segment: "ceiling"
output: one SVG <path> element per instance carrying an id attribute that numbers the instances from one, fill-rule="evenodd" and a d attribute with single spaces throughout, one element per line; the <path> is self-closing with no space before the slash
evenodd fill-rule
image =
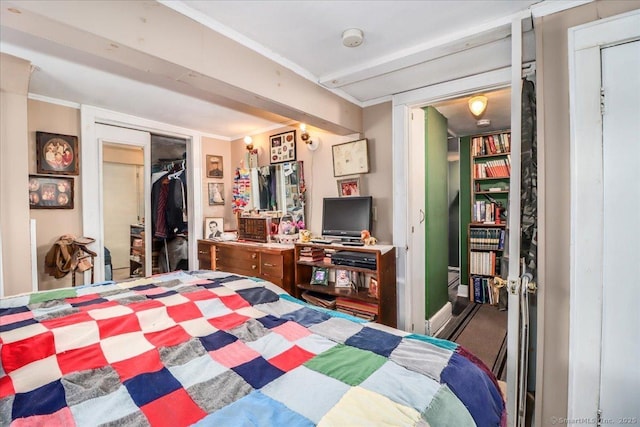
<path id="1" fill-rule="evenodd" d="M 187 16 L 275 61 L 340 96 L 360 106 L 367 106 L 391 99 L 392 95 L 432 84 L 435 75 L 445 75 L 453 79 L 478 73 L 474 66 L 456 67 L 451 61 L 459 54 L 474 49 L 475 54 L 496 58 L 495 68 L 509 57 L 494 47 L 509 45 L 508 28 L 512 17 L 524 13 L 541 0 L 443 1 L 279 1 L 274 0 L 216 1 L 185 0 L 159 2 Z M 224 138 L 234 139 L 291 123 L 290 119 L 267 112 L 244 111 L 238 108 L 224 106 L 190 91 L 167 87 L 134 70 L 109 61 L 103 57 L 94 56 L 3 25 L 0 29 L 0 51 L 30 60 L 34 66 L 29 89 L 32 95 L 97 106 L 200 131 Z M 437 105 L 438 109 L 448 118 L 451 132 L 461 135 L 476 132 L 475 121 L 468 111 L 465 98 Z M 501 124 L 510 115 L 509 89 L 489 94 L 489 106 L 485 117 Z M 356 27 L 364 32 L 364 40 L 361 46 L 353 48 L 343 46 L 341 36 L 343 30 Z M 8 7 L 26 7 L 25 1 L 3 2 L 2 15 L 7 14 Z M 31 2 L 29 9 L 37 9 L 37 2 Z M 67 2 L 59 2 L 61 7 L 69 7 Z"/>

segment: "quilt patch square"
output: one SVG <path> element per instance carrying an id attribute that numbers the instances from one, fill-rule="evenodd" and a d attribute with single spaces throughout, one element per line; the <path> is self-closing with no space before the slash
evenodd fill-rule
<path id="1" fill-rule="evenodd" d="M 237 313 L 233 312 L 226 315 L 220 316 L 215 318 L 209 319 L 209 322 L 215 327 L 222 330 L 228 330 L 236 327 L 240 325 L 245 322 L 248 318 Z"/>
<path id="2" fill-rule="evenodd" d="M 298 324 L 294 322 L 289 321 L 278 326 L 272 328 L 272 332 L 276 333 L 282 336 L 288 340 L 293 342 L 306 337 L 312 333 L 309 330 Z"/>
<path id="3" fill-rule="evenodd" d="M 102 420 L 106 423 L 113 422 L 140 411 L 130 396 L 126 387 L 121 385 L 110 393 L 97 396 L 91 399 L 87 399 L 70 407 L 78 426 L 87 425 L 95 425 L 95 420 Z"/>
<path id="4" fill-rule="evenodd" d="M 60 379 L 62 375 L 55 355 L 47 357 L 31 363 L 13 371 L 8 375 L 11 377 L 13 386 L 17 393 L 25 393 Z"/>
<path id="5" fill-rule="evenodd" d="M 107 365 L 108 363 L 102 351 L 102 349 L 99 343 L 96 343 L 88 346 L 67 351 L 57 355 L 58 364 L 63 375 L 66 375 L 73 372 L 98 368 Z"/>
<path id="6" fill-rule="evenodd" d="M 141 326 L 135 313 L 131 313 L 126 315 L 100 320 L 97 321 L 98 328 L 100 333 L 100 339 L 104 339 L 122 334 L 132 333 L 141 331 Z"/>
<path id="7" fill-rule="evenodd" d="M 209 353 L 212 358 L 219 363 L 229 368 L 232 368 L 250 361 L 260 356 L 257 352 L 252 349 L 245 344 L 238 340 L 215 351 L 210 351 Z"/>
<path id="8" fill-rule="evenodd" d="M 160 371 L 143 373 L 123 382 L 129 392 L 134 402 L 141 407 L 174 391 L 181 389 L 181 385 L 171 374 L 168 369 L 163 367 Z"/>
<path id="9" fill-rule="evenodd" d="M 44 333 L 48 332 L 48 329 L 40 323 L 31 323 L 36 321 L 34 320 L 27 320 L 23 321 L 28 323 L 24 326 L 5 331 L 0 332 L 0 339 L 4 345 L 11 343 L 27 339 L 38 335 Z"/>
<path id="10" fill-rule="evenodd" d="M 113 363 L 134 357 L 144 353 L 145 352 L 154 349 L 153 345 L 147 340 L 142 332 L 131 332 L 103 339 L 100 343 L 106 358 L 109 363 Z"/>
<path id="11" fill-rule="evenodd" d="M 0 347 L 0 352 L 3 362 L 3 369 L 6 373 L 10 373 L 24 366 L 53 355 L 56 353 L 53 334 L 48 331 L 23 340 L 14 342 L 6 343 Z"/>
<path id="12" fill-rule="evenodd" d="M 389 356 L 402 340 L 402 337 L 371 328 L 366 327 L 345 341 L 345 344 L 365 350 L 368 350 L 385 357 Z"/>
<path id="13" fill-rule="evenodd" d="M 131 307 L 125 306 L 117 305 L 117 302 L 113 301 L 109 304 L 116 304 L 111 306 L 107 307 L 88 310 L 88 314 L 94 319 L 98 320 L 121 316 L 132 313 L 133 311 Z"/>
<path id="14" fill-rule="evenodd" d="M 287 372 L 303 364 L 315 356 L 315 354 L 309 352 L 295 345 L 293 347 L 274 357 L 269 359 L 269 363 L 281 370 Z"/>
<path id="15" fill-rule="evenodd" d="M 78 307 L 97 306 L 103 303 L 109 302 L 110 300 L 103 298 L 98 297 L 93 299 L 75 302 L 76 303 L 71 303 L 72 308 L 73 307 Z"/>
<path id="16" fill-rule="evenodd" d="M 247 301 L 252 305 L 268 303 L 274 302 L 279 300 L 279 296 L 274 292 L 270 290 L 263 287 L 253 287 L 245 289 L 239 289 L 235 292 L 240 295 L 243 299 Z"/>
<path id="17" fill-rule="evenodd" d="M 285 372 L 277 368 L 261 357 L 258 357 L 248 362 L 231 368 L 242 377 L 249 384 L 256 389 L 260 389 L 261 388 L 275 379 L 283 375 Z"/>
<path id="18" fill-rule="evenodd" d="M 271 329 L 275 328 L 275 327 L 287 322 L 286 320 L 277 317 L 270 314 L 269 314 L 257 319 L 257 320 L 263 324 L 266 328 Z"/>
<path id="19" fill-rule="evenodd" d="M 112 363 L 111 365 L 118 373 L 122 381 L 125 381 L 140 374 L 150 372 L 155 372 L 163 368 L 158 351 L 153 349 L 135 357 L 118 362 Z"/>
<path id="20" fill-rule="evenodd" d="M 192 338 L 187 341 L 176 345 L 159 348 L 159 355 L 163 365 L 167 367 L 178 366 L 188 363 L 192 359 L 203 356 L 208 355 L 206 350 L 198 339 Z"/>
<path id="21" fill-rule="evenodd" d="M 52 329 L 52 331 L 55 341 L 55 350 L 59 353 L 78 348 L 83 347 L 96 343 L 100 340 L 100 334 L 97 322 L 93 321 L 82 322 L 75 324 Z"/>
<path id="22" fill-rule="evenodd" d="M 367 351 L 343 345 L 338 345 L 313 358 L 304 365 L 308 368 L 332 377 L 352 386 L 358 385 L 365 380 L 385 363 L 386 359 L 383 357 Z"/>
<path id="23" fill-rule="evenodd" d="M 127 307 L 131 309 L 132 311 L 136 312 L 140 312 L 151 309 L 165 307 L 161 302 L 151 299 L 145 299 L 145 300 L 133 302 L 128 304 Z"/>
<path id="24" fill-rule="evenodd" d="M 172 346 L 188 341 L 191 337 L 181 326 L 176 325 L 167 329 L 156 332 L 149 333 L 145 334 L 146 339 L 155 346 L 159 348 L 161 347 Z"/>
<path id="25" fill-rule="evenodd" d="M 180 324 L 184 330 L 193 337 L 203 337 L 214 333 L 219 330 L 212 325 L 205 319 L 201 318 L 196 319 L 180 322 Z"/>
<path id="26" fill-rule="evenodd" d="M 73 425 L 74 421 L 71 412 L 69 408 L 63 408 L 53 413 L 45 415 L 37 415 L 26 418 L 18 419 L 11 423 L 11 427 L 31 427 L 36 426 L 59 427 L 66 427 Z"/>
<path id="27" fill-rule="evenodd" d="M 210 380 L 223 373 L 228 372 L 228 368 L 214 361 L 209 355 L 205 354 L 205 355 L 195 358 L 182 365 L 177 365 L 168 368 L 171 373 L 182 385 L 186 389 L 187 389 L 199 383 Z"/>
<path id="28" fill-rule="evenodd" d="M 316 324 L 321 323 L 331 318 L 329 315 L 313 309 L 305 307 L 303 307 L 295 311 L 282 315 L 283 318 L 289 320 L 296 322 L 306 327 L 310 327 Z"/>
<path id="29" fill-rule="evenodd" d="M 226 370 L 226 371 L 206 381 L 197 383 L 187 388 L 187 391 L 194 401 L 204 410 L 209 413 L 219 410 L 251 393 L 254 389 L 240 376 L 232 370 Z M 212 393 L 211 390 L 225 390 L 225 393 Z"/>
<path id="30" fill-rule="evenodd" d="M 405 426 L 416 426 L 421 417 L 419 412 L 412 408 L 396 403 L 385 397 L 359 387 L 356 387 L 349 390 L 343 397 L 319 422 L 317 426 L 362 425 L 382 425 Z"/>
<path id="31" fill-rule="evenodd" d="M 107 300 L 105 298 L 105 301 L 99 303 L 74 307 L 74 308 L 79 310 L 82 311 L 86 311 L 88 312 L 92 310 L 98 310 L 110 308 L 118 308 L 119 306 L 117 301 L 113 301 Z"/>
<path id="32" fill-rule="evenodd" d="M 283 403 L 294 411 L 316 423 L 335 405 L 350 388 L 350 386 L 340 381 L 304 367 L 300 366 L 268 384 L 260 391 L 275 400 Z M 313 393 L 306 392 L 311 384 L 313 385 Z"/>
<path id="33" fill-rule="evenodd" d="M 238 294 L 233 294 L 235 295 L 220 296 L 220 300 L 229 308 L 233 310 L 237 310 L 241 308 L 249 307 L 251 305 Z"/>
<path id="34" fill-rule="evenodd" d="M 29 325 L 38 324 L 38 321 L 32 318 L 27 318 L 29 319 L 17 320 L 10 323 L 9 322 L 0 324 L 0 340 L 2 340 L 3 333 L 17 329 L 25 327 Z"/>
<path id="35" fill-rule="evenodd" d="M 191 301 L 195 302 L 196 301 L 200 301 L 207 300 L 215 298 L 218 298 L 218 295 L 208 290 L 201 290 L 203 289 L 195 291 L 186 293 L 182 293 L 182 295 Z"/>
<path id="36" fill-rule="evenodd" d="M 48 383 L 44 384 L 27 392 L 18 392 L 15 396 L 13 404 L 12 415 L 13 419 L 37 415 L 43 415 L 52 414 L 67 406 L 64 396 L 64 389 L 59 379 Z"/>
<path id="37" fill-rule="evenodd" d="M 142 332 L 147 333 L 160 331 L 168 329 L 176 325 L 176 323 L 172 318 L 168 316 L 166 307 L 161 307 L 135 312 L 139 320 Z"/>
<path id="38" fill-rule="evenodd" d="M 104 366 L 99 368 L 75 372 L 62 377 L 61 382 L 64 388 L 66 400 L 69 406 L 74 406 L 86 401 L 111 394 L 117 391 L 122 387 L 121 381 L 117 372 L 111 366 Z"/>
<path id="39" fill-rule="evenodd" d="M 10 324 L 23 321 L 29 319 L 33 319 L 33 313 L 25 307 L 21 307 L 22 310 L 14 312 L 10 314 L 2 314 L 2 327 L 6 326 Z M 13 309 L 8 309 L 11 310 Z"/>
<path id="40" fill-rule="evenodd" d="M 15 390 L 10 376 L 2 375 L 4 376 L 0 376 L 0 399 L 3 399 L 8 396 L 15 394 Z"/>
<path id="41" fill-rule="evenodd" d="M 200 342 L 207 351 L 214 351 L 222 348 L 237 341 L 237 337 L 234 336 L 224 331 L 218 331 L 214 333 L 206 336 L 204 336 L 199 338 Z"/>
<path id="42" fill-rule="evenodd" d="M 207 415 L 191 398 L 185 390 L 180 388 L 157 399 L 141 407 L 142 410 L 153 426 L 159 426 L 176 427 L 189 426 Z"/>
<path id="43" fill-rule="evenodd" d="M 193 426 L 195 427 L 216 426 L 223 427 L 235 427 L 240 425 L 247 426 L 251 425 L 258 426 L 264 426 L 271 425 L 275 426 L 306 427 L 314 427 L 313 423 L 299 414 L 292 411 L 281 403 L 273 400 L 259 392 L 253 392 L 247 396 L 224 408 L 216 412 L 209 415 Z"/>
<path id="44" fill-rule="evenodd" d="M 178 323 L 183 321 L 195 319 L 201 317 L 201 313 L 196 304 L 187 299 L 187 302 L 167 307 L 167 313 L 174 321 Z"/>
<path id="45" fill-rule="evenodd" d="M 291 348 L 294 344 L 290 342 L 280 335 L 274 333 L 270 333 L 257 340 L 249 342 L 245 344 L 267 359 L 270 359 L 282 353 Z"/>
<path id="46" fill-rule="evenodd" d="M 83 322 L 92 321 L 94 320 L 87 312 L 83 311 L 78 311 L 74 313 L 70 313 L 62 317 L 50 318 L 45 320 L 41 320 L 39 322 L 47 328 L 52 329 L 72 325 Z"/>
<path id="47" fill-rule="evenodd" d="M 207 319 L 225 315 L 232 313 L 232 310 L 227 307 L 219 298 L 210 299 L 195 301 L 195 303 L 201 312 L 203 317 L 207 318 Z"/>

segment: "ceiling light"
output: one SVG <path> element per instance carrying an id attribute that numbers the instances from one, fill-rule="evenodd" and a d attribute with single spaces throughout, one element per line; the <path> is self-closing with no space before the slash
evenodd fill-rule
<path id="1" fill-rule="evenodd" d="M 468 103 L 469 109 L 475 117 L 480 117 L 484 112 L 487 106 L 488 100 L 486 96 L 478 95 L 480 96 L 475 96 L 469 99 Z"/>
<path id="2" fill-rule="evenodd" d="M 343 32 L 342 37 L 343 45 L 347 47 L 356 47 L 362 44 L 364 35 L 362 30 L 355 28 L 351 28 L 353 29 L 348 29 Z"/>

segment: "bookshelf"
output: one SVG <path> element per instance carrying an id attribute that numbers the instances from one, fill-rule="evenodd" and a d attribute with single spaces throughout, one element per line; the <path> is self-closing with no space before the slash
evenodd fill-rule
<path id="1" fill-rule="evenodd" d="M 306 292 L 310 292 L 313 296 L 325 296 L 325 300 L 335 300 L 335 306 L 330 308 L 357 316 L 358 309 L 364 313 L 360 317 L 393 327 L 397 326 L 396 270 L 395 257 L 395 247 L 388 245 L 380 245 L 357 247 L 332 244 L 296 243 L 294 252 L 295 266 L 296 297 L 311 302 L 310 298 L 305 298 Z M 328 257 L 338 251 L 360 252 L 376 258 L 375 267 L 371 268 L 333 264 Z M 354 278 L 357 286 L 336 286 L 336 273 L 339 269 L 345 271 Z M 327 269 L 329 279 L 326 284 L 311 284 L 314 268 L 322 268 Z M 377 292 L 370 292 L 369 288 L 372 278 L 377 287 Z M 308 252 L 317 253 L 322 253 L 322 257 L 308 256 Z"/>
<path id="2" fill-rule="evenodd" d="M 505 209 L 508 205 L 511 167 L 510 144 L 510 132 L 506 130 L 472 136 L 470 144 L 471 158 L 471 221 L 468 226 L 468 253 L 469 297 L 471 301 L 479 303 L 497 303 L 493 282 L 493 278 L 500 275 L 500 261 L 503 255 L 506 230 Z"/>

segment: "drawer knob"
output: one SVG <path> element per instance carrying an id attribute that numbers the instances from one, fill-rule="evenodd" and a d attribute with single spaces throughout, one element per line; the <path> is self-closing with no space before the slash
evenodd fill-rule
<path id="1" fill-rule="evenodd" d="M 255 269 L 253 270 L 257 269 L 257 265 L 252 265 L 252 269 Z"/>
<path id="2" fill-rule="evenodd" d="M 204 254 L 202 255 L 209 253 L 206 251 L 200 251 L 197 253 L 202 254 Z"/>
<path id="3" fill-rule="evenodd" d="M 252 259 L 256 259 L 257 257 L 257 253 L 253 253 L 251 256 Z"/>
<path id="4" fill-rule="evenodd" d="M 264 266 L 269 267 L 274 267 L 277 265 L 269 263 L 264 263 Z"/>

